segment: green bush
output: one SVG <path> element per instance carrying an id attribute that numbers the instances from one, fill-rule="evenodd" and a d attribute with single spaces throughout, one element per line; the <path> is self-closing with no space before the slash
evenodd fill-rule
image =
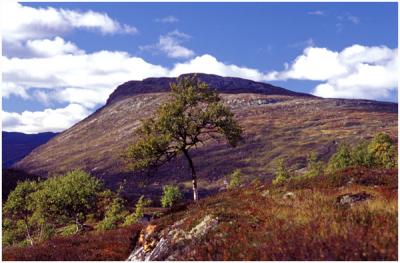
<path id="1" fill-rule="evenodd" d="M 340 144 L 342 145 L 339 145 L 338 149 L 335 154 L 333 154 L 329 161 L 326 169 L 328 173 L 330 173 L 352 166 L 354 163 L 352 158 L 351 149 L 349 145 L 345 144 Z"/>
<path id="2" fill-rule="evenodd" d="M 277 162 L 278 162 L 277 167 L 275 173 L 275 178 L 272 182 L 274 185 L 281 184 L 285 182 L 291 177 L 290 172 L 287 168 L 285 164 L 285 160 L 284 158 L 280 158 Z"/>
<path id="3" fill-rule="evenodd" d="M 304 176 L 309 177 L 313 177 L 323 175 L 324 171 L 324 163 L 321 161 L 317 161 L 317 157 L 316 153 L 312 153 L 308 156 L 307 163 L 307 170 Z"/>
<path id="4" fill-rule="evenodd" d="M 166 185 L 163 189 L 163 195 L 162 193 L 161 201 L 162 207 L 171 207 L 178 203 L 183 197 L 180 191 L 178 186 Z"/>
<path id="5" fill-rule="evenodd" d="M 372 167 L 373 165 L 373 159 L 372 155 L 368 152 L 368 142 L 366 141 L 362 141 L 352 149 L 351 154 L 352 160 L 352 164 L 356 166 L 368 167 Z"/>
<path id="6" fill-rule="evenodd" d="M 31 244 L 36 240 L 44 240 L 49 238 L 55 234 L 55 229 L 61 227 L 72 224 L 76 226 L 76 231 L 79 231 L 88 214 L 96 210 L 99 192 L 103 191 L 103 185 L 99 180 L 80 170 L 74 170 L 63 176 L 55 176 L 39 183 L 30 181 L 19 182 L 15 189 L 11 192 L 3 208 L 4 218 L 15 222 L 6 226 L 6 243 L 10 243 L 27 242 Z M 23 229 L 24 236 L 19 235 Z M 14 236 L 12 241 L 9 236 Z"/>
<path id="7" fill-rule="evenodd" d="M 97 225 L 97 229 L 100 230 L 108 230 L 117 228 L 119 224 L 123 222 L 124 220 L 124 214 L 126 210 L 123 199 L 119 197 L 116 197 L 106 210 L 106 213 L 104 219 Z"/>
<path id="8" fill-rule="evenodd" d="M 345 144 L 340 145 L 336 153 L 331 158 L 327 167 L 327 172 L 331 173 L 343 169 L 353 166 L 373 168 L 373 167 L 392 168 L 397 166 L 397 150 L 390 136 L 384 133 L 378 133 L 370 142 L 364 141 L 361 142 L 353 148 Z"/>
<path id="9" fill-rule="evenodd" d="M 125 226 L 134 224 L 135 223 L 144 216 L 144 208 L 150 205 L 151 205 L 152 201 L 149 199 L 147 199 L 142 195 L 137 202 L 135 208 L 135 212 L 127 216 L 124 223 Z"/>
<path id="10" fill-rule="evenodd" d="M 390 136 L 384 133 L 379 133 L 374 137 L 368 145 L 368 152 L 372 157 L 372 161 L 373 165 L 377 167 L 392 168 L 396 166 L 397 162 L 396 149 Z"/>
<path id="11" fill-rule="evenodd" d="M 242 178 L 243 176 L 240 169 L 235 169 L 231 175 L 230 176 L 230 180 L 228 186 L 227 184 L 227 189 L 231 189 L 236 188 L 240 186 L 242 182 Z"/>

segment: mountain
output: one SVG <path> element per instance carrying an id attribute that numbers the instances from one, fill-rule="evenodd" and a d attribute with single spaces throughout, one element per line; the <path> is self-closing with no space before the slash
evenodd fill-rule
<path id="1" fill-rule="evenodd" d="M 227 78 L 214 75 L 198 74 L 198 78 L 207 83 L 221 94 L 223 102 L 231 108 L 244 130 L 245 142 L 234 148 L 230 148 L 225 143 L 212 141 L 191 152 L 199 177 L 200 196 L 215 192 L 223 185 L 227 174 L 231 173 L 233 169 L 240 168 L 244 174 L 257 175 L 260 179 L 268 181 L 272 179 L 277 157 L 288 157 L 288 164 L 300 172 L 305 167 L 307 155 L 313 151 L 317 153 L 319 159 L 326 161 L 336 149 L 339 142 L 347 142 L 353 144 L 362 139 L 370 138 L 378 132 L 388 132 L 397 142 L 397 103 L 362 100 L 336 99 L 324 99 L 307 94 L 294 92 L 267 84 L 238 78 Z M 121 85 L 112 93 L 104 106 L 85 119 L 63 132 L 32 152 L 13 167 L 30 173 L 46 176 L 56 173 L 60 173 L 76 168 L 81 168 L 104 180 L 107 186 L 115 189 L 120 181 L 126 179 L 126 198 L 136 198 L 142 194 L 159 196 L 163 185 L 167 183 L 178 183 L 186 189 L 186 195 L 190 196 L 190 174 L 186 161 L 181 157 L 162 167 L 151 177 L 126 171 L 121 155 L 131 143 L 135 142 L 136 138 L 135 130 L 140 124 L 141 119 L 150 117 L 156 108 L 162 103 L 168 100 L 169 83 L 176 80 L 171 78 L 151 78 L 141 81 L 130 81 Z"/>
<path id="2" fill-rule="evenodd" d="M 3 155 L 2 164 L 2 168 L 9 168 L 15 163 L 22 159 L 32 151 L 32 150 L 45 143 L 58 134 L 49 132 L 34 134 L 27 134 L 16 132 L 2 132 L 2 157 Z"/>

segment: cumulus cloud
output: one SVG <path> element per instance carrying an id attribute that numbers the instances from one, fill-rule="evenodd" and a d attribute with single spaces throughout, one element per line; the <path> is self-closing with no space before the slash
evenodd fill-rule
<path id="1" fill-rule="evenodd" d="M 3 130 L 30 133 L 36 133 L 48 131 L 59 132 L 81 120 L 91 113 L 85 108 L 77 104 L 70 104 L 64 108 L 54 109 L 46 109 L 43 111 L 30 112 L 32 111 L 25 111 L 21 113 L 13 113 L 2 111 L 2 120 Z"/>
<path id="2" fill-rule="evenodd" d="M 165 23 L 172 23 L 179 22 L 179 19 L 174 16 L 170 15 L 162 18 L 158 18 L 155 20 L 156 22 Z"/>
<path id="3" fill-rule="evenodd" d="M 371 47 L 359 45 L 354 45 L 344 49 L 340 52 L 318 47 L 310 47 L 305 49 L 302 55 L 298 56 L 283 72 L 270 72 L 267 79 L 274 80 L 299 79 L 304 80 L 322 81 L 323 83 L 316 86 L 313 92 L 316 96 L 327 97 L 354 98 L 375 99 L 385 98 L 389 96 L 390 92 L 397 89 L 398 68 L 397 57 L 397 49 L 391 49 L 385 46 L 377 46 Z"/>
<path id="4" fill-rule="evenodd" d="M 81 29 L 97 31 L 103 34 L 113 34 L 117 33 L 130 34 L 136 33 L 138 30 L 133 26 L 122 24 L 114 20 L 104 13 L 95 12 L 90 10 L 85 12 L 65 9 L 59 9 L 50 7 L 44 8 L 36 8 L 22 5 L 13 0 L 9 1 L 5 0 L 2 4 L 3 11 L 1 16 L 3 45 L 3 54 L 10 57 L 54 56 L 55 55 L 69 53 L 75 54 L 84 52 L 70 42 L 66 42 L 59 36 L 61 36 L 75 29 Z"/>
<path id="5" fill-rule="evenodd" d="M 176 30 L 164 35 L 160 35 L 158 43 L 151 45 L 141 46 L 140 49 L 143 50 L 147 50 L 152 51 L 161 52 L 171 58 L 189 58 L 195 56 L 195 52 L 183 46 L 182 43 L 190 38 L 190 36 L 177 30 Z"/>
<path id="6" fill-rule="evenodd" d="M 63 39 L 59 37 L 55 37 L 54 39 L 48 39 L 28 40 L 25 45 L 27 53 L 28 56 L 41 57 L 50 57 L 59 55 L 70 54 L 82 54 L 86 52 L 78 48 L 75 44 L 71 42 L 67 42 Z"/>
<path id="7" fill-rule="evenodd" d="M 136 33 L 137 29 L 133 26 L 122 24 L 110 18 L 107 14 L 90 11 L 82 12 L 73 10 L 52 8 L 53 7 L 41 8 L 36 8 L 22 5 L 17 2 L 13 1 L 4 1 L 2 7 L 5 11 L 2 14 L 2 35 L 6 47 L 13 44 L 17 44 L 21 41 L 59 36 L 73 29 L 97 30 L 104 34 L 123 33 Z"/>

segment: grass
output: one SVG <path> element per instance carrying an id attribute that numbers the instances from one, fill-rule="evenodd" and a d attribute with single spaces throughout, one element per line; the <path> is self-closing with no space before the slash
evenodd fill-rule
<path id="1" fill-rule="evenodd" d="M 397 175 L 394 170 L 376 170 L 368 172 L 364 169 L 352 169 L 342 172 L 343 176 L 360 178 L 353 185 L 347 185 L 346 180 L 341 179 L 335 183 L 332 178 L 319 178 L 320 184 L 316 187 L 305 187 L 299 188 L 292 185 L 276 187 L 264 186 L 254 186 L 225 192 L 206 199 L 189 208 L 185 216 L 185 223 L 183 227 L 188 230 L 207 214 L 218 216 L 220 223 L 217 229 L 207 235 L 205 239 L 189 249 L 192 252 L 177 259 L 184 260 L 397 260 L 397 223 Z M 364 191 L 372 194 L 373 199 L 348 208 L 335 206 L 336 197 L 345 193 L 356 193 Z M 284 200 L 283 196 L 289 189 L 293 191 L 295 198 Z M 261 195 L 266 190 L 271 191 L 266 196 Z M 371 186 L 374 179 L 378 186 Z"/>
<path id="2" fill-rule="evenodd" d="M 68 237 L 58 237 L 30 247 L 7 247 L 3 248 L 3 260 L 8 261 L 95 261 L 105 260 L 116 261 L 125 260 L 133 249 L 141 229 L 142 225 L 138 224 L 115 230 L 106 231 L 99 233 L 94 232 L 87 234 Z"/>
<path id="3" fill-rule="evenodd" d="M 197 242 L 187 242 L 185 250 L 191 252 L 181 254 L 178 260 L 398 260 L 397 170 L 393 169 L 380 169 L 350 168 L 333 175 L 290 181 L 286 185 L 276 186 L 256 182 L 245 187 L 232 189 L 201 200 L 196 204 L 183 204 L 168 211 L 160 218 L 154 221 L 157 233 L 183 218 L 182 230 L 189 231 L 207 215 L 218 217 L 219 222 L 216 228 L 211 231 L 202 239 Z M 133 248 L 142 225 L 134 225 L 128 228 L 65 238 L 56 238 L 32 247 L 20 248 L 3 248 L 3 260 L 125 260 Z M 339 206 L 336 202 L 338 196 L 345 194 L 365 192 L 371 195 L 371 199 L 357 203 L 352 206 Z M 292 198 L 283 198 L 289 192 L 294 193 Z"/>

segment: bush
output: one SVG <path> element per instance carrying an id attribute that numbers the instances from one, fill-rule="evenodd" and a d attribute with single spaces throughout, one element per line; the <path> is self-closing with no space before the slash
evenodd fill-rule
<path id="1" fill-rule="evenodd" d="M 341 144 L 335 154 L 333 154 L 328 163 L 327 168 L 326 168 L 328 173 L 330 173 L 352 166 L 354 162 L 353 161 L 351 153 L 351 148 L 346 144 Z"/>
<path id="2" fill-rule="evenodd" d="M 285 159 L 281 158 L 279 159 L 278 160 L 278 165 L 275 174 L 275 178 L 272 182 L 274 185 L 281 184 L 287 181 L 291 176 L 290 177 L 290 172 L 285 165 Z"/>
<path id="3" fill-rule="evenodd" d="M 74 170 L 63 176 L 52 177 L 42 182 L 33 182 L 27 181 L 18 183 L 17 187 L 10 194 L 3 210 L 5 218 L 11 220 L 13 223 L 6 226 L 7 231 L 6 236 L 6 243 L 15 243 L 27 241 L 32 245 L 34 240 L 44 240 L 49 238 L 55 234 L 55 228 L 67 225 L 74 224 L 76 229 L 75 232 L 79 231 L 88 214 L 96 210 L 99 192 L 103 189 L 103 185 L 99 180 L 80 170 Z M 13 240 L 9 239 L 11 235 L 15 238 Z M 20 237 L 23 229 L 24 236 Z"/>
<path id="4" fill-rule="evenodd" d="M 178 186 L 166 185 L 163 189 L 163 194 L 161 198 L 161 201 L 162 207 L 172 207 L 182 199 L 182 195 L 180 191 Z"/>
<path id="5" fill-rule="evenodd" d="M 372 140 L 368 145 L 368 152 L 372 157 L 372 162 L 375 167 L 392 168 L 396 166 L 397 164 L 396 150 L 392 140 L 388 134 L 382 133 L 378 133 Z"/>
<path id="6" fill-rule="evenodd" d="M 353 148 L 351 152 L 352 162 L 354 166 L 365 167 L 372 167 L 373 165 L 372 155 L 368 152 L 368 143 L 367 141 L 363 141 Z"/>
<path id="7" fill-rule="evenodd" d="M 131 225 L 135 223 L 144 216 L 144 208 L 150 205 L 151 205 L 152 201 L 149 199 L 147 199 L 142 195 L 136 203 L 135 212 L 129 215 L 125 218 L 124 226 Z"/>
<path id="8" fill-rule="evenodd" d="M 323 175 L 324 169 L 324 163 L 321 161 L 317 161 L 317 156 L 315 153 L 311 153 L 308 157 L 307 162 L 307 171 L 304 175 L 304 176 L 309 177 L 313 177 Z"/>
<path id="9" fill-rule="evenodd" d="M 230 180 L 228 186 L 227 184 L 227 189 L 231 189 L 236 188 L 240 186 L 242 182 L 242 176 L 243 176 L 240 169 L 235 169 L 231 175 L 230 176 Z"/>
<path id="10" fill-rule="evenodd" d="M 33 232 L 35 231 L 33 222 L 31 222 L 30 218 L 33 214 L 35 210 L 35 205 L 33 195 L 39 188 L 38 183 L 29 181 L 25 181 L 23 182 L 19 182 L 14 190 L 10 193 L 6 202 L 4 205 L 3 210 L 4 215 L 6 218 L 4 219 L 6 224 L 4 226 L 6 233 L 6 243 L 11 244 L 18 243 L 24 240 L 24 239 L 28 240 L 30 244 L 33 244 Z"/>
<path id="11" fill-rule="evenodd" d="M 58 176 L 50 178 L 43 182 L 40 190 L 34 193 L 35 202 L 39 213 L 48 221 L 64 225 L 70 223 L 75 223 L 78 231 L 81 228 L 82 224 L 86 218 L 87 214 L 95 209 L 98 197 L 98 193 L 103 189 L 103 185 L 99 180 L 80 170 L 76 170 L 69 172 L 64 176 Z"/>
<path id="12" fill-rule="evenodd" d="M 99 230 L 109 230 L 117 228 L 118 225 L 123 222 L 124 218 L 124 212 L 126 212 L 124 201 L 122 198 L 118 197 L 117 196 L 109 206 L 106 212 L 104 219 L 98 224 L 96 228 Z"/>

